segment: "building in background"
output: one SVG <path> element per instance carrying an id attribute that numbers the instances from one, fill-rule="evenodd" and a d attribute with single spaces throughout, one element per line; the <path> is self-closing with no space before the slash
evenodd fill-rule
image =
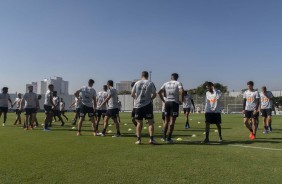
<path id="1" fill-rule="evenodd" d="M 30 84 L 26 84 L 26 91 L 28 91 L 28 89 L 27 87 L 31 85 L 33 86 L 33 91 L 38 94 L 45 94 L 48 89 L 48 85 L 51 84 L 55 85 L 54 86 L 54 90 L 57 91 L 58 95 L 68 95 L 69 93 L 69 83 L 68 81 L 64 81 L 62 77 L 55 77 L 53 78 L 45 79 L 42 81 L 37 82 L 33 82 Z"/>

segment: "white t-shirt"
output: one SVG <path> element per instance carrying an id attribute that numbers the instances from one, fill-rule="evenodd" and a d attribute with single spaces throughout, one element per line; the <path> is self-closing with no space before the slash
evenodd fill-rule
<path id="1" fill-rule="evenodd" d="M 152 98 L 152 94 L 156 93 L 156 89 L 154 83 L 148 80 L 138 80 L 133 87 L 132 92 L 133 93 L 136 95 L 134 106 L 134 108 L 140 108 L 145 106 L 151 103 L 152 101 L 151 96 Z"/>
<path id="2" fill-rule="evenodd" d="M 97 110 L 107 110 L 107 105 L 105 104 L 102 106 L 100 106 L 107 97 L 107 95 L 108 95 L 106 91 L 100 91 L 99 93 L 98 91 L 97 100 L 97 107 L 101 107 Z"/>
<path id="3" fill-rule="evenodd" d="M 14 102 L 15 102 L 17 110 L 18 109 L 20 108 L 21 98 L 19 98 L 17 97 Z"/>
<path id="4" fill-rule="evenodd" d="M 53 92 L 52 92 L 49 90 L 48 89 L 45 95 L 45 98 L 44 105 L 51 106 L 52 106 L 51 101 L 52 99 L 53 101 Z"/>
<path id="5" fill-rule="evenodd" d="M 205 111 L 205 113 L 219 113 L 221 112 L 221 108 L 219 104 L 219 100 L 221 96 L 221 92 L 218 90 L 213 90 L 213 93 L 212 93 L 208 91 L 206 93 Z"/>
<path id="6" fill-rule="evenodd" d="M 110 96 L 111 96 L 111 97 L 108 102 L 108 109 L 117 109 L 118 107 L 118 94 L 116 89 L 112 87 L 108 87 L 110 88 L 107 90 L 107 95 Z"/>
<path id="7" fill-rule="evenodd" d="M 8 103 L 10 98 L 10 95 L 7 93 L 0 93 L 0 107 L 8 107 Z"/>
<path id="8" fill-rule="evenodd" d="M 260 99 L 261 105 L 261 109 L 268 109 L 272 108 L 272 100 L 269 98 L 273 98 L 273 96 L 272 92 L 268 91 L 266 91 L 266 95 L 263 94 L 263 92 L 260 92 Z"/>
<path id="9" fill-rule="evenodd" d="M 174 80 L 167 82 L 163 84 L 163 85 L 160 89 L 165 91 L 167 100 L 165 101 L 171 101 L 175 102 L 179 104 L 180 103 L 179 98 L 179 90 L 183 89 L 183 85 L 179 81 L 175 81 Z"/>
<path id="10" fill-rule="evenodd" d="M 60 111 L 64 111 L 65 109 L 65 102 L 60 102 Z"/>
<path id="11" fill-rule="evenodd" d="M 24 108 L 36 108 L 37 106 L 36 107 L 37 103 L 36 105 L 37 99 L 37 94 L 36 94 L 33 92 L 28 92 L 30 93 L 25 93 L 23 96 L 23 100 L 25 101 L 25 105 Z"/>
<path id="12" fill-rule="evenodd" d="M 191 99 L 192 101 L 192 99 L 191 95 L 187 94 L 185 97 L 184 95 L 183 108 L 191 108 L 192 103 Z"/>
<path id="13" fill-rule="evenodd" d="M 250 91 L 248 90 L 244 92 L 243 97 L 245 100 L 246 98 L 246 105 L 245 110 L 250 111 L 252 111 L 257 110 L 255 109 L 257 104 L 256 101 L 257 99 L 258 101 L 260 97 L 258 91 Z"/>
<path id="14" fill-rule="evenodd" d="M 60 110 L 59 97 L 57 96 L 55 97 L 54 95 L 53 99 L 53 103 L 55 106 L 54 110 Z"/>
<path id="15" fill-rule="evenodd" d="M 93 98 L 96 97 L 96 92 L 94 88 L 87 86 L 82 87 L 79 91 L 80 91 L 80 93 L 81 103 L 86 106 L 91 107 L 93 107 Z"/>

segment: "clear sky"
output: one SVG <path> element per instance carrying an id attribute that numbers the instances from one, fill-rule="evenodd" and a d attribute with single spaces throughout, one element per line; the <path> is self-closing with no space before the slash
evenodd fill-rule
<path id="1" fill-rule="evenodd" d="M 87 83 L 88 79 L 93 78 L 96 82 L 94 87 L 98 90 L 110 79 L 115 81 L 139 79 L 142 70 L 152 71 L 152 80 L 158 88 L 165 82 L 169 80 L 171 73 L 176 72 L 180 75 L 179 79 L 187 89 L 196 87 L 205 81 L 219 82 L 228 86 L 229 91 L 245 89 L 247 80 L 254 80 L 255 87 L 259 88 L 263 85 L 267 85 L 270 90 L 282 90 L 281 70 L 282 66 L 282 0 L 276 0 L 0 0 L 0 87 L 8 86 L 11 92 L 24 92 L 26 83 L 42 80 L 47 77 L 62 76 L 64 80 L 70 81 L 70 94 Z"/>

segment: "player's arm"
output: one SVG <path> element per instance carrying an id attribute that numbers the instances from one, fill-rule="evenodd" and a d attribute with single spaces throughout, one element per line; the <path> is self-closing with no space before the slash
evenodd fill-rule
<path id="1" fill-rule="evenodd" d="M 156 98 L 157 94 L 156 92 L 152 92 L 154 93 L 152 94 L 151 99 L 152 101 Z"/>
<path id="2" fill-rule="evenodd" d="M 92 99 L 93 99 L 93 108 L 96 109 L 97 107 L 97 100 L 95 94 Z"/>
<path id="3" fill-rule="evenodd" d="M 245 113 L 246 103 L 246 101 L 247 103 L 246 98 L 244 98 L 243 103 L 243 108 L 242 113 L 244 114 Z"/>
<path id="4" fill-rule="evenodd" d="M 164 96 L 163 94 L 165 94 L 165 90 L 164 86 L 159 90 L 158 94 L 160 98 L 162 101 L 163 102 L 165 103 Z"/>
<path id="5" fill-rule="evenodd" d="M 106 102 L 107 104 L 109 100 L 112 96 L 111 92 L 109 93 L 108 94 L 108 95 L 105 100 L 101 103 L 100 107 L 104 105 Z"/>
<path id="6" fill-rule="evenodd" d="M 35 101 L 36 99 L 36 107 L 39 111 L 39 101 L 37 97 L 37 95 Z"/>
<path id="7" fill-rule="evenodd" d="M 191 99 L 191 103 L 192 103 L 194 109 L 195 109 L 195 105 L 193 99 Z"/>
<path id="8" fill-rule="evenodd" d="M 69 107 L 70 108 L 72 108 L 76 102 L 75 99 Z"/>
<path id="9" fill-rule="evenodd" d="M 11 105 L 11 108 L 13 108 L 13 104 L 10 98 L 10 96 L 8 99 Z"/>
<path id="10" fill-rule="evenodd" d="M 131 96 L 134 100 L 136 97 L 136 83 L 135 83 L 132 89 L 131 94 Z"/>
<path id="11" fill-rule="evenodd" d="M 24 104 L 25 102 L 24 97 L 20 100 L 19 105 L 20 105 L 19 109 L 22 110 L 23 110 Z"/>

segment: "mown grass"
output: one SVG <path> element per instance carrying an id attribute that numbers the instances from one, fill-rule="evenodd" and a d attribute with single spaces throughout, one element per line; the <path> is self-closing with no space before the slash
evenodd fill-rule
<path id="1" fill-rule="evenodd" d="M 243 125 L 241 115 L 223 115 L 223 137 L 225 141 L 221 144 L 217 143 L 218 137 L 213 125 L 210 134 L 211 144 L 205 145 L 200 143 L 204 138 L 204 115 L 194 114 L 190 116 L 191 129 L 184 129 L 184 118 L 182 114 L 178 119 L 174 133 L 174 139 L 183 138 L 174 144 L 168 145 L 160 141 L 162 123 L 160 114 L 155 114 L 156 121 L 155 125 L 156 139 L 160 145 L 148 145 L 148 130 L 143 130 L 143 145 L 135 145 L 134 127 L 131 122 L 130 113 L 121 113 L 121 122 L 122 137 L 118 138 L 110 137 L 115 132 L 114 125 L 108 128 L 114 132 L 104 137 L 94 137 L 91 133 L 91 127 L 89 122 L 84 123 L 81 137 L 77 137 L 69 121 L 65 126 L 61 127 L 59 122 L 55 122 L 51 132 L 43 132 L 41 128 L 30 131 L 24 131 L 21 127 L 12 125 L 14 121 L 14 114 L 9 114 L 6 127 L 0 127 L 0 183 L 128 183 L 150 183 L 154 184 L 159 183 L 250 183 L 281 183 L 282 157 L 282 128 L 281 124 L 282 116 L 273 116 L 273 133 L 266 135 L 262 134 L 262 122 L 255 141 L 249 141 L 248 136 L 248 131 Z M 231 146 L 240 145 L 265 148 L 272 148 L 278 150 L 266 150 Z M 44 114 L 40 113 L 38 117 L 39 121 L 43 122 Z M 72 112 L 66 115 L 72 117 Z M 128 131 L 129 127 L 133 131 Z M 193 133 L 197 137 L 192 137 Z"/>

